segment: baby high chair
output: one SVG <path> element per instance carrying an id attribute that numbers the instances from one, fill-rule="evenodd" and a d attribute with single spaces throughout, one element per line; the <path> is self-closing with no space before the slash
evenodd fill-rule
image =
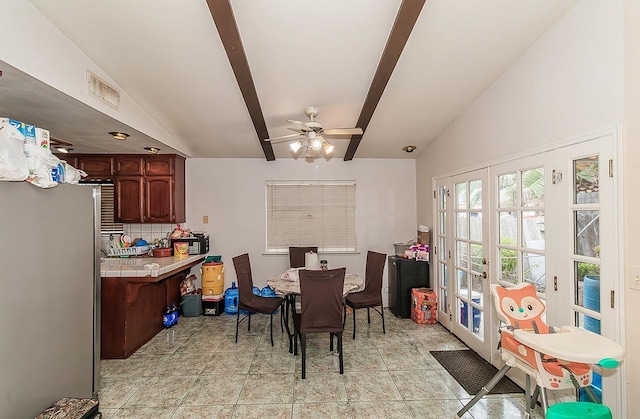
<path id="1" fill-rule="evenodd" d="M 522 284 L 509 288 L 493 284 L 491 290 L 495 304 L 498 318 L 501 322 L 499 346 L 505 365 L 482 389 L 474 398 L 457 413 L 457 417 L 462 417 L 474 404 L 488 393 L 513 366 L 526 373 L 525 397 L 526 403 L 526 417 L 530 416 L 530 409 L 534 407 L 540 395 L 542 400 L 543 415 L 547 415 L 548 407 L 547 389 L 552 390 L 575 389 L 577 393 L 582 388 L 593 403 L 578 403 L 571 407 L 579 416 L 556 415 L 555 417 L 578 417 L 611 418 L 608 407 L 597 404 L 598 400 L 591 388 L 593 368 L 615 368 L 623 358 L 624 352 L 620 345 L 599 335 L 583 329 L 567 326 L 557 328 L 547 325 L 543 318 L 546 308 L 545 304 L 538 298 L 535 287 L 530 284 Z M 553 410 L 567 409 L 568 403 L 555 404 L 556 409 L 549 409 L 549 419 Z M 536 380 L 535 391 L 530 395 L 530 380 L 532 376 Z M 586 416 L 585 409 L 600 413 Z"/>

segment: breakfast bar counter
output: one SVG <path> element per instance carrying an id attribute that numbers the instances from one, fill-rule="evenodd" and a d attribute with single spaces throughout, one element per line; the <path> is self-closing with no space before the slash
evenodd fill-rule
<path id="1" fill-rule="evenodd" d="M 105 258 L 101 264 L 100 269 L 101 277 L 140 277 L 157 278 L 165 274 L 174 272 L 178 269 L 187 267 L 189 268 L 200 263 L 205 259 L 205 255 L 187 255 L 189 256 L 169 257 L 164 257 L 160 258 L 154 257 L 109 258 Z M 151 278 L 147 281 L 153 281 Z"/>
<path id="2" fill-rule="evenodd" d="M 167 305 L 180 307 L 180 284 L 187 276 L 192 268 L 205 260 L 205 255 L 190 255 L 188 256 L 156 258 L 151 257 L 107 258 L 101 264 L 101 355 L 101 359 L 127 358 L 163 329 L 162 318 Z"/>

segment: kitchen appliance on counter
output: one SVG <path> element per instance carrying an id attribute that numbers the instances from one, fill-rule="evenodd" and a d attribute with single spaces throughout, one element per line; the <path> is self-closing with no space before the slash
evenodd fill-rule
<path id="1" fill-rule="evenodd" d="M 174 248 L 174 244 L 177 242 L 188 243 L 188 254 L 191 255 L 205 254 L 209 252 L 209 238 L 208 233 L 204 232 L 192 232 L 190 237 L 174 238 L 171 239 L 171 248 Z"/>

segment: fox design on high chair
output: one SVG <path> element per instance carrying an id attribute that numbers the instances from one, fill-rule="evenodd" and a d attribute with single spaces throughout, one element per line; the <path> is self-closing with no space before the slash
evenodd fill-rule
<path id="1" fill-rule="evenodd" d="M 510 329 L 521 329 L 541 334 L 556 333 L 555 329 L 544 322 L 543 317 L 547 306 L 537 297 L 535 286 L 530 285 L 521 287 L 511 288 L 496 287 L 496 291 L 499 297 L 498 311 Z M 548 388 L 558 388 L 562 386 L 565 370 L 571 372 L 578 381 L 581 386 L 589 385 L 591 380 L 591 372 L 589 366 L 585 364 L 560 360 L 542 354 L 542 366 L 548 374 Z M 519 342 L 510 333 L 502 333 L 501 343 L 504 349 L 510 352 L 534 368 L 538 365 L 535 351 Z"/>

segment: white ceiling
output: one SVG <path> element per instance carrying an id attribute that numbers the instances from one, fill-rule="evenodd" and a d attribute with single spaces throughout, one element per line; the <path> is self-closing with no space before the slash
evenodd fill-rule
<path id="1" fill-rule="evenodd" d="M 154 119 L 195 157 L 265 157 L 262 148 L 206 0 L 55 0 L 30 0 L 35 6 Z M 578 1 L 576 0 L 427 0 L 355 154 L 355 158 L 413 158 L 435 138 L 541 36 Z M 355 127 L 401 3 L 401 0 L 276 0 L 264 1 L 230 0 L 269 135 L 273 137 L 290 134 L 285 119 L 305 120 L 304 107 L 312 105 L 319 107 L 318 119 L 327 128 Z M 80 138 L 67 138 L 79 152 L 106 152 L 93 149 Z M 276 158 L 292 157 L 286 144 L 273 145 Z M 336 158 L 342 158 L 349 141 L 336 140 Z M 410 144 L 419 147 L 413 154 L 404 153 L 400 148 Z M 113 141 L 111 152 L 118 152 L 120 144 Z"/>

